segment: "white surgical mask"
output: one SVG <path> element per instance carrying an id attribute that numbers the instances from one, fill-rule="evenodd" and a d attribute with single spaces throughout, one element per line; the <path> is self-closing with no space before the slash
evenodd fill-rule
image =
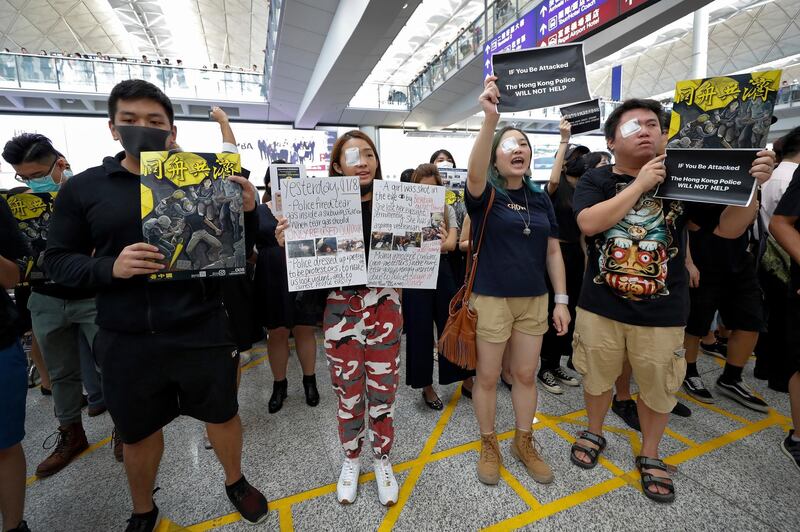
<path id="1" fill-rule="evenodd" d="M 439 168 L 454 168 L 454 166 L 452 162 L 448 161 L 441 161 L 435 164 Z"/>

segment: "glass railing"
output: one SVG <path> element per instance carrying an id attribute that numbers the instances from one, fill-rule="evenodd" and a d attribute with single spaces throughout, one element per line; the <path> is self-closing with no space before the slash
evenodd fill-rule
<path id="1" fill-rule="evenodd" d="M 348 106 L 352 108 L 380 109 L 406 110 L 410 109 L 409 96 L 410 87 L 402 85 L 396 85 L 369 83 L 364 83 L 350 102 Z"/>
<path id="2" fill-rule="evenodd" d="M 156 85 L 172 97 L 180 97 L 235 101 L 264 101 L 263 90 L 264 76 L 259 73 L 254 73 L 188 68 L 165 65 L 142 64 L 130 62 L 80 59 L 53 56 L 0 53 L 0 88 L 13 88 L 73 92 L 107 93 L 120 81 L 127 79 L 143 79 Z"/>
<path id="3" fill-rule="evenodd" d="M 800 106 L 800 85 L 792 85 L 780 89 L 777 96 L 776 105 L 787 105 L 791 107 Z"/>
<path id="4" fill-rule="evenodd" d="M 533 4 L 535 0 L 496 0 L 465 29 L 454 40 L 440 55 L 433 59 L 424 71 L 409 85 L 410 106 L 414 107 L 432 92 L 462 66 L 473 59 L 477 53 L 482 55 L 482 46 L 489 36 L 494 35 L 512 21 L 521 16 L 521 11 Z"/>

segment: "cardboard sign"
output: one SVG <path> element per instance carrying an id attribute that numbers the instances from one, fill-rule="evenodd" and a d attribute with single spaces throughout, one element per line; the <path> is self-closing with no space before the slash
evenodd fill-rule
<path id="1" fill-rule="evenodd" d="M 560 108 L 561 116 L 571 123 L 571 134 L 574 135 L 594 131 L 600 128 L 601 114 L 599 99 L 596 99 Z"/>
<path id="2" fill-rule="evenodd" d="M 246 260 L 243 201 L 241 186 L 227 178 L 241 174 L 239 153 L 143 152 L 140 158 L 141 188 L 141 216 L 144 241 L 157 247 L 165 257 L 162 261 L 166 268 L 147 277 L 151 281 L 163 281 L 225 276 L 245 274 Z"/>
<path id="3" fill-rule="evenodd" d="M 368 280 L 369 286 L 382 287 L 436 289 L 439 265 L 441 256 L 442 230 L 446 228 L 445 215 L 445 187 L 377 180 L 374 181 L 373 198 L 372 228 Z"/>
<path id="4" fill-rule="evenodd" d="M 666 165 L 667 177 L 656 191 L 655 196 L 668 199 L 739 206 L 748 206 L 753 199 L 756 188 L 756 179 L 749 174 L 752 163 L 757 157 L 758 149 L 666 149 Z"/>
<path id="5" fill-rule="evenodd" d="M 287 264 L 288 287 L 290 292 L 366 284 L 367 278 L 361 204 L 361 196 L 358 176 L 294 179 L 285 179 L 280 183 L 283 203 L 283 211 L 289 223 L 286 233 L 285 251 Z"/>
<path id="6" fill-rule="evenodd" d="M 514 112 L 562 105 L 591 99 L 588 88 L 582 43 L 565 45 L 501 53 L 493 55 L 493 68 L 500 94 L 500 102 L 497 106 L 498 112 Z"/>

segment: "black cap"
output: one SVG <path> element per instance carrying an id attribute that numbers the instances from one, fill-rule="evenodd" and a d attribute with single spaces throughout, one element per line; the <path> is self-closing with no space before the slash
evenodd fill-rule
<path id="1" fill-rule="evenodd" d="M 586 155 L 592 151 L 587 147 L 582 145 L 568 144 L 568 146 L 565 155 L 565 160 L 568 160 L 572 158 L 573 154 L 577 153 L 577 157 L 578 156 Z"/>

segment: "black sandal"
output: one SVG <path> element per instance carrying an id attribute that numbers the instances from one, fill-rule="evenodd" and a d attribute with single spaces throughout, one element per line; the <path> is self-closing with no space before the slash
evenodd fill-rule
<path id="1" fill-rule="evenodd" d="M 643 456 L 636 456 L 636 466 L 640 473 L 643 492 L 650 499 L 656 502 L 663 503 L 670 503 L 674 501 L 675 497 L 675 490 L 672 478 L 666 477 L 658 477 L 643 471 L 646 469 L 657 469 L 674 474 L 677 470 L 676 466 L 665 464 L 662 460 Z M 653 486 L 661 487 L 668 490 L 668 493 L 662 494 L 648 489 Z"/>
<path id="2" fill-rule="evenodd" d="M 444 406 L 442 402 L 438 397 L 430 402 L 426 396 L 424 390 L 422 393 L 423 399 L 429 408 L 433 409 L 438 411 L 443 410 Z"/>
<path id="3" fill-rule="evenodd" d="M 599 457 L 607 445 L 607 441 L 603 436 L 587 431 L 583 431 L 578 434 L 578 439 L 583 439 L 592 443 L 599 447 L 596 449 L 579 444 L 577 441 L 572 445 L 570 453 L 570 459 L 572 463 L 584 469 L 592 469 L 597 465 Z M 575 452 L 583 452 L 590 458 L 590 462 L 586 463 L 576 456 Z"/>

